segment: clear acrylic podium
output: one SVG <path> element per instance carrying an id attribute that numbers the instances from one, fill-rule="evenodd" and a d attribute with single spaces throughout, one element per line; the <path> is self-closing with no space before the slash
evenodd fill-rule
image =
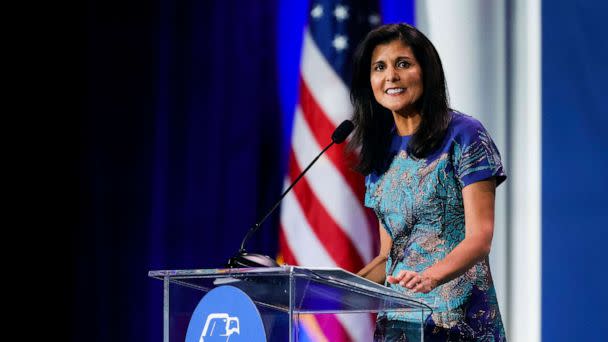
<path id="1" fill-rule="evenodd" d="M 256 305 L 261 315 L 268 341 L 298 341 L 301 319 L 307 315 L 331 314 L 366 315 L 373 313 L 396 313 L 407 312 L 408 317 L 415 317 L 412 323 L 419 327 L 421 342 L 423 338 L 423 323 L 431 312 L 431 308 L 387 287 L 372 282 L 341 269 L 331 268 L 308 268 L 292 266 L 284 266 L 272 268 L 207 269 L 189 270 L 172 270 L 150 271 L 149 276 L 163 281 L 163 342 L 184 341 L 188 323 L 191 315 L 201 298 L 209 291 L 218 286 L 227 285 L 237 287 L 247 294 Z"/>

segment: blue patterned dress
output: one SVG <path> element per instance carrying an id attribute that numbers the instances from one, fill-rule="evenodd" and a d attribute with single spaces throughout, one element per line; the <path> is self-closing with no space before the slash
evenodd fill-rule
<path id="1" fill-rule="evenodd" d="M 386 275 L 396 275 L 402 270 L 421 272 L 447 256 L 465 237 L 465 222 L 462 189 L 467 185 L 493 177 L 501 184 L 506 178 L 498 150 L 485 129 L 478 120 L 461 113 L 451 112 L 452 117 L 443 144 L 436 152 L 424 159 L 411 158 L 406 151 L 410 136 L 401 137 L 395 134 L 391 147 L 391 164 L 383 174 L 372 173 L 366 177 L 365 206 L 372 208 L 392 238 L 393 243 L 386 266 Z M 489 265 L 487 258 L 478 263 L 462 275 L 436 288 L 427 294 L 415 293 L 397 284 L 385 284 L 433 307 L 433 313 L 427 320 L 425 328 L 425 341 L 505 341 L 505 335 Z M 410 341 L 407 336 L 408 322 L 414 321 L 419 315 L 411 317 L 405 313 L 380 313 L 378 319 L 375 339 L 383 341 Z"/>

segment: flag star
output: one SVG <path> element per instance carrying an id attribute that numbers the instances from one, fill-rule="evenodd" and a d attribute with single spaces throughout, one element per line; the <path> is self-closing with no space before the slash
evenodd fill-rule
<path id="1" fill-rule="evenodd" d="M 369 16 L 368 21 L 370 25 L 375 26 L 379 24 L 381 19 L 379 15 L 375 13 Z"/>
<path id="2" fill-rule="evenodd" d="M 314 7 L 311 11 L 311 16 L 316 19 L 320 18 L 323 14 L 323 7 L 319 4 L 318 4 L 314 6 Z"/>
<path id="3" fill-rule="evenodd" d="M 343 5 L 337 5 L 333 13 L 339 22 L 340 21 L 347 19 L 349 16 L 348 11 L 348 7 Z"/>
<path id="4" fill-rule="evenodd" d="M 332 44 L 335 49 L 339 51 L 341 51 L 347 48 L 348 46 L 348 41 L 346 36 L 342 35 L 336 35 L 332 42 Z"/>

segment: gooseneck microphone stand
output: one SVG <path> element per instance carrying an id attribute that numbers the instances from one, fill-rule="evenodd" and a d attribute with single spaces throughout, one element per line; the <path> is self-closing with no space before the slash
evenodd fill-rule
<path id="1" fill-rule="evenodd" d="M 233 257 L 228 260 L 227 267 L 232 268 L 261 267 L 279 267 L 278 263 L 272 258 L 265 255 L 254 253 L 247 253 L 245 247 L 247 242 L 253 234 L 259 230 L 263 222 L 274 212 L 288 192 L 292 189 L 321 156 L 333 145 L 342 143 L 354 129 L 353 122 L 346 120 L 336 128 L 332 135 L 332 142 L 326 146 L 298 176 L 282 194 L 278 200 L 262 219 L 251 228 L 249 230 L 242 241 L 239 251 Z"/>

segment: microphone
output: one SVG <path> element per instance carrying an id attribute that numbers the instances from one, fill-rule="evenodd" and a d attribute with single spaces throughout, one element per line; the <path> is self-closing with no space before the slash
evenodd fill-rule
<path id="1" fill-rule="evenodd" d="M 278 263 L 272 258 L 265 255 L 254 253 L 247 253 L 245 249 L 246 243 L 249 239 L 261 226 L 264 221 L 274 212 L 288 192 L 291 190 L 325 151 L 335 144 L 339 144 L 345 141 L 354 128 L 354 124 L 350 120 L 345 120 L 336 128 L 331 137 L 332 142 L 324 148 L 302 172 L 298 176 L 282 194 L 279 199 L 263 218 L 248 231 L 241 243 L 239 251 L 231 258 L 228 261 L 227 267 L 232 268 L 263 267 L 279 267 Z"/>
<path id="2" fill-rule="evenodd" d="M 332 135 L 331 140 L 332 138 L 332 142 L 321 154 L 328 148 L 334 144 L 339 144 L 345 141 L 346 139 L 354 129 L 354 124 L 349 120 L 344 120 L 335 130 Z"/>

